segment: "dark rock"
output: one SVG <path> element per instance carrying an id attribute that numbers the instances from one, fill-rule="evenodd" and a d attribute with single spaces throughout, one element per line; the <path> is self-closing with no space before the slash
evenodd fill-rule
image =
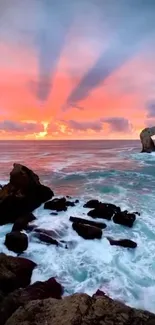
<path id="1" fill-rule="evenodd" d="M 93 200 L 94 199 L 90 200 L 82 207 L 94 209 L 98 207 L 98 205 L 102 202 L 99 202 L 99 201 L 95 199 Z"/>
<path id="2" fill-rule="evenodd" d="M 70 201 L 66 201 L 66 206 L 69 207 L 74 207 L 75 205 L 75 203 Z"/>
<path id="3" fill-rule="evenodd" d="M 12 231 L 16 231 L 25 230 L 27 227 L 28 223 L 33 221 L 37 218 L 31 213 L 30 213 L 25 216 L 23 216 L 17 219 L 14 224 L 12 230 Z"/>
<path id="4" fill-rule="evenodd" d="M 99 297 L 105 296 L 105 293 L 99 289 L 98 289 L 94 295 L 91 297 L 101 296 Z"/>
<path id="5" fill-rule="evenodd" d="M 96 239 L 94 238 L 100 239 L 102 236 L 102 230 L 99 228 L 92 226 L 84 224 L 82 224 L 74 222 L 72 225 L 72 228 L 77 232 L 79 236 L 83 237 L 85 239 Z"/>
<path id="6" fill-rule="evenodd" d="M 106 296 L 102 296 L 90 297 L 86 294 L 75 294 L 71 296 L 64 297 L 64 299 L 58 300 L 50 298 L 47 299 L 31 301 L 17 309 L 15 313 L 8 319 L 5 325 L 147 325 L 151 325 L 155 324 L 155 315 L 148 312 L 143 311 L 134 309 L 123 304 L 119 302 L 113 300 Z"/>
<path id="7" fill-rule="evenodd" d="M 51 278 L 47 281 L 43 282 L 39 282 L 39 281 L 31 285 L 24 289 L 20 289 L 16 290 L 12 293 L 11 293 L 5 298 L 4 299 L 0 307 L 0 313 L 1 325 L 4 325 L 7 320 L 19 307 L 23 306 L 30 301 L 40 299 L 46 299 L 50 297 L 53 298 L 57 299 L 61 299 L 63 293 L 63 289 L 61 285 L 53 278 Z"/>
<path id="8" fill-rule="evenodd" d="M 109 220 L 111 220 L 111 219 L 116 213 L 120 212 L 120 208 L 112 204 L 104 203 L 100 203 L 95 209 L 88 212 L 88 216 L 90 216 L 94 218 L 101 218 Z"/>
<path id="9" fill-rule="evenodd" d="M 104 229 L 106 228 L 106 224 L 92 221 L 86 219 L 74 217 L 71 216 L 69 220 L 72 222 L 74 222 L 84 224 L 91 225 L 99 228 Z"/>
<path id="10" fill-rule="evenodd" d="M 27 249 L 28 247 L 28 238 L 26 234 L 18 232 L 19 231 L 14 231 L 7 234 L 5 239 L 5 243 L 4 243 L 8 249 L 16 253 L 21 253 Z"/>
<path id="11" fill-rule="evenodd" d="M 131 213 L 123 212 L 119 212 L 115 214 L 113 218 L 114 223 L 116 223 L 124 226 L 131 227 L 132 227 L 134 222 L 135 222 L 136 218 L 135 214 Z"/>
<path id="12" fill-rule="evenodd" d="M 75 201 L 75 204 L 79 203 L 79 200 L 77 198 Z"/>
<path id="13" fill-rule="evenodd" d="M 13 223 L 22 216 L 26 216 L 30 212 L 37 208 L 43 203 L 48 200 L 52 198 L 54 194 L 51 189 L 41 184 L 38 176 L 25 166 L 18 164 L 14 164 L 14 167 L 10 174 L 10 182 L 6 185 L 3 188 L 0 192 L 0 225 L 9 223 Z"/>
<path id="14" fill-rule="evenodd" d="M 59 245 L 58 241 L 47 235 L 43 233 L 35 233 L 35 235 L 34 236 L 39 239 L 39 240 L 48 244 L 50 244 L 58 246 Z"/>
<path id="15" fill-rule="evenodd" d="M 137 243 L 134 242 L 134 241 L 127 239 L 123 239 L 115 240 L 111 238 L 108 237 L 107 239 L 108 239 L 111 245 L 120 246 L 128 248 L 135 248 L 137 247 Z"/>
<path id="16" fill-rule="evenodd" d="M 59 214 L 57 212 L 53 212 L 51 213 L 50 214 L 50 215 L 54 215 L 55 216 Z"/>
<path id="17" fill-rule="evenodd" d="M 66 202 L 67 202 L 65 198 L 58 198 L 54 199 L 45 203 L 44 205 L 44 209 L 54 210 L 59 211 L 66 211 L 67 209 Z"/>
<path id="18" fill-rule="evenodd" d="M 0 253 L 0 290 L 5 293 L 8 293 L 16 289 L 21 287 L 25 287 L 30 284 L 31 277 L 33 269 L 37 266 L 36 265 L 35 263 L 27 259 L 23 258 L 8 256 L 2 253 Z"/>
<path id="19" fill-rule="evenodd" d="M 26 231 L 29 232 L 33 231 L 35 228 L 35 231 L 38 226 L 35 224 L 28 224 L 25 228 Z"/>

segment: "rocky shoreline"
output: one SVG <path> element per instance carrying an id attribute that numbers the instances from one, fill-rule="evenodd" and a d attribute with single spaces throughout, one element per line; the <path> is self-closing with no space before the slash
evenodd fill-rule
<path id="1" fill-rule="evenodd" d="M 9 250 L 17 254 L 17 257 L 7 256 L 0 252 L 0 325 L 17 325 L 15 324 L 31 325 L 51 324 L 68 325 L 88 324 L 95 325 L 105 324 L 109 325 L 114 324 L 136 324 L 155 324 L 155 315 L 128 307 L 107 297 L 103 292 L 99 291 L 91 297 L 85 294 L 75 294 L 69 297 L 63 297 L 63 288 L 53 277 L 47 281 L 30 284 L 32 273 L 36 265 L 34 262 L 19 256 L 28 248 L 29 242 L 27 233 L 30 233 L 40 241 L 50 245 L 54 245 L 64 247 L 64 251 L 69 248 L 67 241 L 63 241 L 54 230 L 43 229 L 35 226 L 35 217 L 32 212 L 41 205 L 44 204 L 44 208 L 49 210 L 49 213 L 56 215 L 61 211 L 65 211 L 71 207 L 75 206 L 80 202 L 69 197 L 55 198 L 54 193 L 50 188 L 41 184 L 38 176 L 33 171 L 22 165 L 18 164 L 14 164 L 13 169 L 10 174 L 10 181 L 0 189 L 0 225 L 13 224 L 11 232 L 6 235 L 4 243 Z M 108 226 L 102 220 L 119 224 L 125 227 L 131 228 L 136 220 L 138 212 L 121 211 L 120 207 L 109 203 L 104 203 L 94 199 L 85 203 L 84 208 L 88 210 L 87 214 L 92 220 L 80 217 L 78 218 L 70 216 L 69 220 L 76 235 L 80 236 L 86 240 L 90 240 L 94 239 L 99 240 L 104 236 L 104 229 Z M 124 248 L 135 249 L 137 245 L 134 241 L 127 239 L 118 239 L 106 237 L 111 245 L 122 246 Z"/>

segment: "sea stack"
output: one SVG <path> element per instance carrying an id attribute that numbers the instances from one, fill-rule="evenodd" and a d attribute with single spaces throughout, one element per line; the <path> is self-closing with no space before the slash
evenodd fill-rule
<path id="1" fill-rule="evenodd" d="M 148 128 L 143 129 L 140 134 L 140 138 L 142 145 L 142 150 L 141 152 L 151 153 L 151 152 L 155 151 L 155 146 L 154 142 L 151 137 L 155 135 L 155 125 L 154 127 Z"/>

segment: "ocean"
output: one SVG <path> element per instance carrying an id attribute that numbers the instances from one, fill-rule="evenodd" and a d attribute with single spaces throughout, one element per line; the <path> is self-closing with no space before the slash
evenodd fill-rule
<path id="1" fill-rule="evenodd" d="M 92 295 L 99 288 L 111 297 L 124 302 L 128 305 L 155 312 L 155 153 L 147 154 L 141 154 L 141 145 L 140 141 L 109 140 L 110 141 L 98 141 L 0 141 L 0 183 L 5 184 L 8 180 L 14 162 L 24 164 L 38 174 L 42 183 L 51 187 L 57 197 L 69 195 L 80 201 L 75 207 L 71 207 L 65 212 L 60 212 L 57 216 L 51 215 L 49 210 L 44 210 L 42 206 L 33 212 L 37 218 L 35 224 L 42 228 L 56 230 L 60 239 L 69 242 L 69 248 L 50 246 L 40 242 L 29 232 L 29 248 L 22 255 L 36 262 L 38 266 L 33 272 L 32 283 L 38 280 L 46 280 L 53 275 L 65 287 L 65 296 L 77 292 L 85 292 Z M 87 211 L 82 205 L 90 198 L 99 199 L 103 202 L 113 203 L 132 212 L 136 211 L 141 212 L 132 229 L 115 224 L 111 221 L 97 219 L 97 221 L 104 221 L 108 227 L 103 231 L 103 236 L 101 240 L 84 240 L 75 233 L 69 220 L 70 216 L 86 217 Z M 106 238 L 108 236 L 118 239 L 127 238 L 135 241 L 138 246 L 134 250 L 110 245 Z M 0 251 L 15 256 L 13 252 L 8 251 L 4 244 L 5 235 L 11 230 L 12 225 L 0 226 Z"/>

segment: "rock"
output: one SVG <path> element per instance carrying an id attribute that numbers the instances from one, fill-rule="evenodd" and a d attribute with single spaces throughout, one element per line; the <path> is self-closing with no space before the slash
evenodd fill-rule
<path id="1" fill-rule="evenodd" d="M 90 216 L 94 218 L 101 218 L 109 220 L 111 220 L 111 219 L 116 213 L 120 212 L 120 208 L 112 204 L 104 203 L 100 203 L 96 208 L 88 212 L 88 216 Z"/>
<path id="2" fill-rule="evenodd" d="M 4 243 L 7 248 L 12 251 L 16 253 L 21 253 L 27 249 L 28 247 L 28 238 L 26 234 L 16 231 L 14 231 L 7 234 L 6 233 L 5 243 Z"/>
<path id="3" fill-rule="evenodd" d="M 105 293 L 99 289 L 98 289 L 94 295 L 91 297 L 101 296 L 99 297 L 105 296 Z"/>
<path id="4" fill-rule="evenodd" d="M 28 223 L 33 221 L 37 218 L 31 213 L 28 213 L 27 215 L 20 217 L 16 220 L 13 226 L 12 231 L 18 231 L 27 229 L 27 227 Z"/>
<path id="5" fill-rule="evenodd" d="M 54 215 L 55 216 L 59 214 L 57 212 L 53 212 L 51 213 L 50 214 L 50 215 Z"/>
<path id="6" fill-rule="evenodd" d="M 51 298 L 46 299 L 42 300 L 35 300 L 31 301 L 17 309 L 15 313 L 8 319 L 5 325 L 65 325 L 135 325 L 146 325 L 155 324 L 155 315 L 145 311 L 137 310 L 133 308 L 126 306 L 120 302 L 114 301 L 106 296 L 102 296 L 90 297 L 86 294 L 74 294 L 74 295 L 63 298 L 65 299 L 58 300 Z"/>
<path id="7" fill-rule="evenodd" d="M 136 218 L 135 214 L 131 213 L 127 213 L 126 211 L 124 212 L 119 212 L 114 215 L 113 219 L 114 223 L 116 223 L 124 226 L 131 227 L 132 227 L 134 222 L 135 222 Z"/>
<path id="8" fill-rule="evenodd" d="M 92 221 L 86 219 L 74 217 L 71 216 L 69 220 L 72 222 L 74 222 L 84 224 L 91 225 L 99 228 L 104 229 L 106 228 L 106 224 Z"/>
<path id="9" fill-rule="evenodd" d="M 2 253 L 0 253 L 0 290 L 5 293 L 8 293 L 16 289 L 21 287 L 25 287 L 30 284 L 31 277 L 33 269 L 37 266 L 36 265 L 35 263 L 27 259 L 23 258 L 8 256 Z"/>
<path id="10" fill-rule="evenodd" d="M 32 231 L 37 229 L 35 228 L 39 227 L 35 224 L 29 224 L 31 225 L 28 224 L 25 228 L 25 229 L 27 232 L 31 232 Z"/>
<path id="11" fill-rule="evenodd" d="M 48 209 L 58 211 L 66 211 L 67 209 L 67 207 L 66 202 L 67 202 L 65 198 L 57 198 L 55 199 L 54 199 L 45 203 L 44 205 L 44 209 Z"/>
<path id="12" fill-rule="evenodd" d="M 75 205 L 75 203 L 70 201 L 66 201 L 66 206 L 69 207 L 74 207 Z"/>
<path id="13" fill-rule="evenodd" d="M 10 174 L 10 182 L 1 189 L 0 194 L 0 225 L 9 223 L 13 223 L 20 217 L 26 215 L 30 212 L 37 208 L 43 203 L 52 198 L 54 194 L 51 189 L 41 184 L 38 176 L 25 166 L 18 164 L 14 164 L 14 167 Z"/>
<path id="14" fill-rule="evenodd" d="M 84 205 L 83 207 L 87 208 L 96 209 L 101 202 L 99 202 L 99 201 L 95 199 L 93 200 L 94 199 L 90 200 L 85 204 Z"/>
<path id="15" fill-rule="evenodd" d="M 85 239 L 100 239 L 102 236 L 102 230 L 99 228 L 92 226 L 84 224 L 80 224 L 80 223 L 73 222 L 72 227 L 78 234 L 80 236 L 84 238 Z"/>
<path id="16" fill-rule="evenodd" d="M 50 244 L 58 246 L 59 244 L 57 240 L 56 240 L 44 233 L 35 233 L 34 236 L 39 239 L 39 240 L 48 244 Z"/>
<path id="17" fill-rule="evenodd" d="M 142 130 L 140 134 L 140 138 L 142 145 L 142 150 L 141 152 L 151 153 L 151 152 L 155 151 L 155 146 L 154 142 L 151 137 L 155 135 L 155 127 L 150 127 L 152 128 L 146 128 Z"/>
<path id="18" fill-rule="evenodd" d="M 75 201 L 75 204 L 79 203 L 79 200 L 77 198 Z"/>
<path id="19" fill-rule="evenodd" d="M 135 248 L 137 247 L 137 243 L 134 242 L 134 241 L 127 239 L 123 239 L 115 240 L 111 238 L 108 237 L 107 239 L 108 239 L 111 245 L 120 246 L 128 248 Z"/>
<path id="20" fill-rule="evenodd" d="M 16 290 L 12 293 L 11 293 L 5 298 L 0 306 L 0 313 L 1 325 L 4 325 L 8 318 L 21 306 L 23 306 L 30 301 L 40 299 L 46 299 L 50 297 L 53 298 L 57 299 L 61 299 L 63 293 L 63 289 L 61 285 L 54 279 L 56 278 L 51 278 L 47 281 L 43 282 L 39 281 L 31 285 L 24 289 L 20 289 Z"/>

